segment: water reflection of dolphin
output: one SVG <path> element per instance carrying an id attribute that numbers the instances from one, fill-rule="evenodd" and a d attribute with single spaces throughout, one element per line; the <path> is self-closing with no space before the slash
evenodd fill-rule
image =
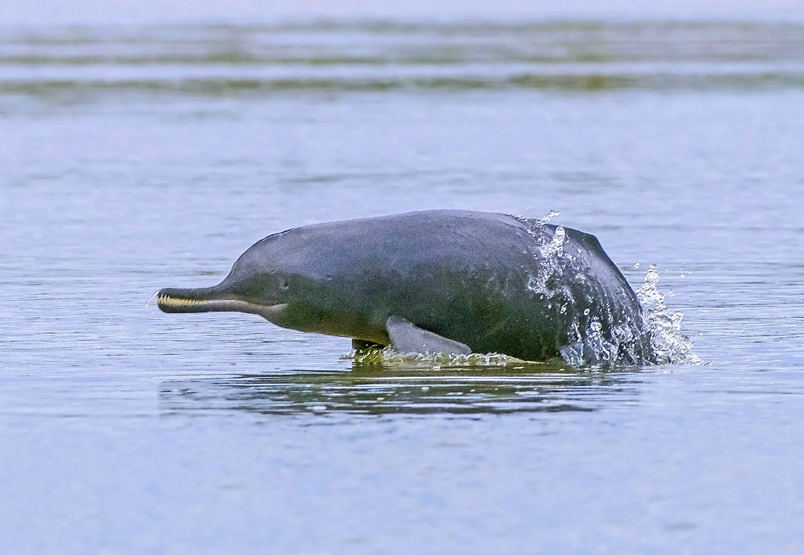
<path id="1" fill-rule="evenodd" d="M 236 261 L 228 276 L 217 286 L 193 289 L 163 289 L 158 292 L 158 306 L 165 312 L 237 311 L 257 314 L 284 328 L 353 338 L 355 346 L 392 345 L 401 352 L 501 353 L 527 360 L 543 360 L 560 355 L 572 362 L 639 364 L 653 359 L 636 295 L 594 236 L 572 229 L 500 214 L 441 210 L 303 226 L 272 235 L 254 244 Z"/>
<path id="2" fill-rule="evenodd" d="M 199 414 L 224 411 L 241 411 L 277 415 L 317 414 L 336 415 L 430 414 L 469 415 L 524 413 L 586 412 L 598 410 L 614 403 L 631 402 L 638 394 L 638 375 L 618 372 L 556 372 L 554 368 L 541 369 L 529 364 L 514 370 L 499 368 L 442 369 L 437 372 L 392 365 L 361 365 L 357 363 L 351 372 L 323 372 L 265 375 L 245 375 L 191 380 L 171 380 L 161 384 L 160 407 L 165 411 Z"/>

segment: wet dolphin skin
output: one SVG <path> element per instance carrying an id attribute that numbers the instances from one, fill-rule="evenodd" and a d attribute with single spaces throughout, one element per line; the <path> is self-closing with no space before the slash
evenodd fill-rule
<path id="1" fill-rule="evenodd" d="M 166 288 L 157 292 L 158 306 L 167 313 L 234 311 L 257 314 L 284 328 L 353 338 L 355 345 L 392 345 L 403 352 L 500 353 L 535 362 L 558 356 L 586 363 L 643 364 L 653 359 L 637 296 L 593 235 L 551 224 L 501 214 L 447 210 L 434 210 L 297 227 L 265 237 L 243 253 L 222 282 L 212 287 L 184 289 Z"/>

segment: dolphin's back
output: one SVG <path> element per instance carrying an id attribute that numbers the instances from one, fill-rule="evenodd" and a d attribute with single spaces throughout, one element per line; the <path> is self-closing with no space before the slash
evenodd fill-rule
<path id="1" fill-rule="evenodd" d="M 511 249 L 521 255 L 529 234 L 520 223 L 508 216 L 473 212 L 440 210 L 416 212 L 382 217 L 368 218 L 318 224 L 294 228 L 266 238 L 261 241 L 274 241 L 273 248 L 279 249 L 286 266 L 292 266 L 302 273 L 322 276 L 353 272 L 358 268 L 368 271 L 396 272 L 419 266 L 429 266 L 440 261 L 463 266 L 504 255 Z"/>

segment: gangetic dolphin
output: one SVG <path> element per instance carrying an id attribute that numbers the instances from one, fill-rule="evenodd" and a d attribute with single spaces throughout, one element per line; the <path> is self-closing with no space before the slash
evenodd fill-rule
<path id="1" fill-rule="evenodd" d="M 559 356 L 574 364 L 644 364 L 654 359 L 638 300 L 622 274 L 603 251 L 596 237 L 576 230 L 502 214 L 445 210 L 437 210 L 303 226 L 268 236 L 245 251 L 222 282 L 214 287 L 191 289 L 164 288 L 157 293 L 159 307 L 166 312 L 237 311 L 261 315 L 274 324 L 291 329 L 353 338 L 354 347 L 393 345 L 399 352 L 500 353 L 535 362 Z"/>

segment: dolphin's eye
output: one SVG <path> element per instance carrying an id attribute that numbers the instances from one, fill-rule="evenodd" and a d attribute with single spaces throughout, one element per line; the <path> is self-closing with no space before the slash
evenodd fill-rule
<path id="1" fill-rule="evenodd" d="M 285 279 L 281 279 L 280 282 L 280 288 L 283 290 L 288 290 L 290 286 L 289 282 Z"/>

